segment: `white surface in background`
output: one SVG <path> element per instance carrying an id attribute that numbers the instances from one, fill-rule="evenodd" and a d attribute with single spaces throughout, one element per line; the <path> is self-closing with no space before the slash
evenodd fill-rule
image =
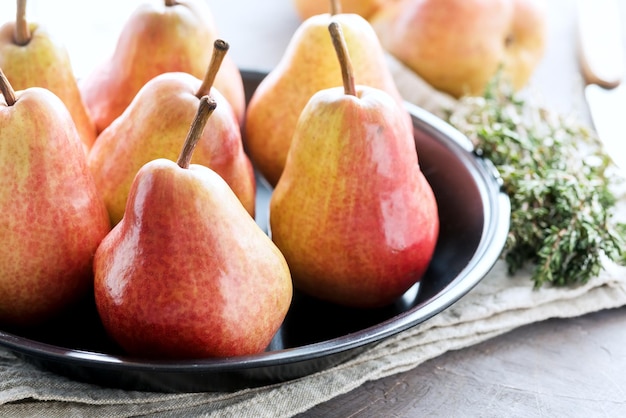
<path id="1" fill-rule="evenodd" d="M 103 1 L 55 0 L 27 0 L 27 17 L 45 25 L 64 42 L 70 54 L 75 72 L 79 77 L 85 74 L 113 51 L 120 31 L 126 19 L 138 5 L 144 2 L 159 2 L 163 0 L 111 0 Z M 293 6 L 292 0 L 207 0 L 212 11 L 221 37 L 231 44 L 229 54 L 241 68 L 267 71 L 274 67 L 281 57 L 293 33 L 300 23 Z M 586 104 L 581 100 L 583 84 L 575 54 L 571 50 L 562 47 L 564 38 L 576 36 L 575 19 L 573 15 L 575 8 L 571 7 L 572 0 L 552 0 L 547 3 L 548 20 L 549 24 L 546 54 L 533 75 L 530 89 L 537 97 L 544 99 L 547 106 L 563 112 L 572 112 L 586 116 Z M 0 5 L 0 23 L 15 19 L 16 0 L 1 0 Z M 552 69 L 561 67 L 564 74 L 556 74 Z M 626 8 L 626 1 L 620 1 L 620 8 Z"/>
<path id="2" fill-rule="evenodd" d="M 79 77 L 87 73 L 99 62 L 109 56 L 114 49 L 120 31 L 126 20 L 139 4 L 150 2 L 159 3 L 163 0 L 118 0 L 96 1 L 61 0 L 27 0 L 27 19 L 44 26 L 62 42 L 69 51 L 75 73 Z M 291 35 L 299 23 L 290 0 L 255 1 L 239 0 L 207 0 L 212 11 L 221 37 L 231 45 L 229 53 L 240 67 L 268 70 L 274 66 L 280 57 Z M 15 20 L 16 8 L 16 0 L 3 0 L 0 4 L 0 24 Z"/>

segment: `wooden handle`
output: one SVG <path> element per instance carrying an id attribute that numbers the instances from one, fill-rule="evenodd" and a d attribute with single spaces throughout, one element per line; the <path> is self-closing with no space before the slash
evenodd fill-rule
<path id="1" fill-rule="evenodd" d="M 614 88 L 620 84 L 624 76 L 624 63 L 625 47 L 623 43 L 619 8 L 617 0 L 578 0 L 577 4 L 580 58 L 581 69 L 587 84 L 596 84 L 605 88 Z"/>

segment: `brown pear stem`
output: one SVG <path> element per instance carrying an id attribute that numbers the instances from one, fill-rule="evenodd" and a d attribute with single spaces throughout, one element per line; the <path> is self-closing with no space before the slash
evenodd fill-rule
<path id="1" fill-rule="evenodd" d="M 18 45 L 23 46 L 27 44 L 31 39 L 31 35 L 28 23 L 26 19 L 26 0 L 17 0 L 17 9 L 15 25 L 14 32 L 14 42 Z"/>
<path id="2" fill-rule="evenodd" d="M 192 123 L 184 144 L 183 148 L 178 158 L 177 163 L 181 168 L 186 169 L 189 167 L 195 148 L 200 139 L 205 126 L 210 116 L 216 108 L 216 102 L 211 97 L 204 95 L 206 96 L 201 97 L 196 115 Z"/>
<path id="3" fill-rule="evenodd" d="M 214 43 L 214 48 L 210 64 L 201 85 L 196 93 L 196 97 L 200 98 L 200 97 L 210 94 L 210 91 L 220 67 L 223 60 L 229 48 L 229 44 L 225 41 L 218 38 Z"/>
<path id="4" fill-rule="evenodd" d="M 341 27 L 337 22 L 334 21 L 329 24 L 329 29 L 335 50 L 340 64 L 345 94 L 356 96 L 356 90 L 352 66 L 348 51 L 348 48 Z"/>
<path id="5" fill-rule="evenodd" d="M 15 92 L 11 85 L 9 81 L 2 70 L 0 68 L 0 90 L 5 99 L 8 106 L 13 106 L 17 100 L 15 94 Z"/>
<path id="6" fill-rule="evenodd" d="M 341 5 L 339 1 L 340 0 L 330 0 L 330 12 L 331 16 L 333 16 L 341 13 Z"/>
<path id="7" fill-rule="evenodd" d="M 178 2 L 177 0 L 165 0 L 165 5 L 166 7 L 170 7 L 175 5 L 179 3 Z"/>

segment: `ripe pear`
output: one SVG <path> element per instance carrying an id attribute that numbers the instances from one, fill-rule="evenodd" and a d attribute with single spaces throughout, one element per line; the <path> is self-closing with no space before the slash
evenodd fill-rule
<path id="1" fill-rule="evenodd" d="M 61 100 L 46 88 L 34 87 L 16 92 L 0 70 L 0 185 L 0 209 L 3 215 L 0 224 L 2 239 L 0 243 L 0 324 L 20 327 L 40 324 L 89 294 L 92 287 L 92 268 L 93 256 L 100 242 L 110 229 L 107 213 L 86 164 L 82 143 L 70 114 Z"/>
<path id="2" fill-rule="evenodd" d="M 348 13 L 356 13 L 367 19 L 375 13 L 380 8 L 389 3 L 396 1 L 397 0 L 338 0 L 338 4 L 343 12 Z M 328 12 L 328 1 L 312 0 L 291 0 L 299 17 L 303 20 L 315 15 Z"/>
<path id="3" fill-rule="evenodd" d="M 337 55 L 340 59 L 345 87 L 325 89 L 315 94 L 306 105 L 298 122 L 283 173 L 270 199 L 270 219 L 271 237 L 287 259 L 295 287 L 308 294 L 341 305 L 363 308 L 379 307 L 392 303 L 420 279 L 430 263 L 438 237 L 439 221 L 434 193 L 420 169 L 412 132 L 404 122 L 404 114 L 392 97 L 384 91 L 369 86 L 355 85 L 346 46 L 337 23 L 333 22 L 330 27 L 337 44 Z"/>
<path id="4" fill-rule="evenodd" d="M 150 80 L 160 74 L 168 72 L 185 72 L 202 79 L 211 58 L 211 48 L 206 48 L 217 39 L 217 29 L 207 2 L 203 0 L 164 0 L 162 4 L 147 3 L 141 4 L 129 18 L 123 27 L 113 54 L 104 61 L 83 79 L 79 80 L 79 86 L 89 111 L 99 133 L 124 111 L 138 91 Z M 242 124 L 245 111 L 245 95 L 240 71 L 228 56 L 216 77 L 215 84 L 230 103 Z"/>
<path id="5" fill-rule="evenodd" d="M 104 326 L 114 340 L 129 353 L 139 356 L 157 358 L 192 358 L 234 356 L 258 353 L 266 348 L 284 320 L 292 298 L 292 285 L 288 267 L 281 253 L 248 213 L 223 179 L 209 168 L 189 163 L 194 146 L 214 103 L 205 96 L 200 100 L 197 118 L 190 131 L 177 163 L 166 159 L 153 160 L 142 167 L 133 182 L 124 218 L 101 243 L 96 252 L 94 264 L 96 305 Z"/>
<path id="6" fill-rule="evenodd" d="M 383 50 L 370 24 L 358 14 L 341 13 L 335 14 L 327 13 L 314 16 L 302 22 L 292 37 L 279 63 L 261 82 L 249 101 L 244 131 L 245 142 L 252 161 L 270 184 L 274 186 L 280 177 L 298 118 L 311 96 L 319 90 L 342 85 L 341 73 L 327 28 L 331 20 L 341 24 L 346 41 L 350 48 L 354 72 L 358 75 L 361 84 L 379 88 L 389 93 L 401 104 L 402 99 L 386 63 Z M 410 127 L 408 111 L 405 115 L 406 123 Z"/>
<path id="7" fill-rule="evenodd" d="M 379 9 L 370 19 L 384 49 L 435 88 L 456 97 L 467 95 L 481 95 L 499 70 L 518 89 L 526 85 L 543 56 L 547 44 L 546 1 L 537 0 L 398 0 Z"/>
<path id="8" fill-rule="evenodd" d="M 110 125 L 102 131 L 88 156 L 88 163 L 98 188 L 105 202 L 113 224 L 117 224 L 123 216 L 129 191 L 135 175 L 144 164 L 154 159 L 163 158 L 174 160 L 178 154 L 183 140 L 196 111 L 201 97 L 210 94 L 218 104 L 199 143 L 193 161 L 211 168 L 223 177 L 233 190 L 249 213 L 254 216 L 256 187 L 253 167 L 243 148 L 240 128 L 232 107 L 217 88 L 211 87 L 229 47 L 225 41 L 219 39 L 214 42 L 214 54 L 203 81 L 187 73 L 177 72 L 160 74 L 144 85 L 123 113 Z"/>
<path id="9" fill-rule="evenodd" d="M 26 21 L 26 0 L 18 0 L 16 20 L 12 22 L 6 22 L 0 28 L 0 65 L 15 90 L 23 90 L 32 87 L 42 87 L 51 91 L 60 98 L 69 110 L 86 150 L 90 148 L 96 138 L 96 130 L 83 101 L 73 71 L 69 55 L 64 45 L 49 32 L 42 24 Z"/>

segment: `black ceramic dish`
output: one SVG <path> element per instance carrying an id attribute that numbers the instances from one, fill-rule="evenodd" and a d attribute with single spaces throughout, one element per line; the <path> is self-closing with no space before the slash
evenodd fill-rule
<path id="1" fill-rule="evenodd" d="M 44 327 L 27 331 L 0 331 L 0 345 L 38 366 L 75 379 L 123 389 L 177 392 L 190 391 L 228 391 L 294 379 L 334 366 L 355 356 L 373 344 L 423 322 L 456 302 L 481 280 L 497 260 L 504 244 L 509 226 L 510 206 L 493 166 L 474 154 L 469 140 L 450 126 L 421 109 L 408 105 L 413 117 L 415 140 L 422 168 L 436 194 L 440 210 L 441 230 L 436 252 L 430 266 L 421 283 L 413 287 L 393 306 L 372 310 L 360 310 L 344 308 L 317 301 L 296 292 L 288 317 L 265 353 L 243 357 L 186 361 L 151 361 L 124 355 L 106 336 L 100 323 L 92 301 L 88 301 L 63 317 Z M 267 206 L 271 191 L 259 180 L 258 207 L 258 220 L 267 219 Z M 243 72 L 248 96 L 263 77 L 261 73 Z"/>

